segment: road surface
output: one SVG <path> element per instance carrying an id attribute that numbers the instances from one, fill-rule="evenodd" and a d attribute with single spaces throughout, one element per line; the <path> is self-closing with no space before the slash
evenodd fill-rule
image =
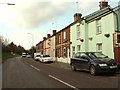
<path id="1" fill-rule="evenodd" d="M 97 90 L 97 88 L 100 90 L 117 90 L 119 82 L 118 77 L 119 79 L 119 75 L 113 75 L 115 76 L 107 75 L 92 76 L 87 72 L 83 72 L 79 71 L 75 72 L 68 69 L 59 68 L 54 66 L 54 67 L 50 64 L 46 64 L 37 62 L 32 59 L 28 58 L 16 57 L 17 58 L 12 58 L 6 61 L 2 66 L 2 88 L 40 88 L 52 88 L 59 89 L 61 88 L 73 90 Z"/>

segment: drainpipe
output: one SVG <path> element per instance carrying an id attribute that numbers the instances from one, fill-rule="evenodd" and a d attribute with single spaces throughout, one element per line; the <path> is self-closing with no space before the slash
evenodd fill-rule
<path id="1" fill-rule="evenodd" d="M 109 8 L 109 10 L 113 12 L 116 16 L 117 26 L 117 30 L 114 32 L 119 32 L 119 28 L 118 21 L 118 14 L 114 11 L 112 11 L 114 10 Z M 119 60 L 117 60 L 118 65 L 119 64 Z M 114 48 L 114 54 L 115 52 L 115 46 Z M 118 51 L 117 53 L 119 53 Z"/>

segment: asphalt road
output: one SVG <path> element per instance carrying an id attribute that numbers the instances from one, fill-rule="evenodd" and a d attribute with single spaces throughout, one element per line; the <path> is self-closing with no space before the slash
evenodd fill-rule
<path id="1" fill-rule="evenodd" d="M 54 67 L 50 64 L 46 64 L 37 62 L 32 60 L 33 59 L 18 57 L 7 60 L 2 66 L 2 88 L 53 88 L 70 88 L 73 90 L 99 90 L 117 90 L 118 87 L 120 83 L 118 79 L 119 78 L 120 80 L 120 76 L 118 75 L 110 76 L 112 75 L 106 75 L 92 76 L 87 72 L 83 72 L 79 71 L 75 72 L 70 70 L 70 69 L 59 68 L 54 66 Z"/>

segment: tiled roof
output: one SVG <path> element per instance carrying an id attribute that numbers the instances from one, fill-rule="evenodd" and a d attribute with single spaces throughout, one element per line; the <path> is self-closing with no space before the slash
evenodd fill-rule
<path id="1" fill-rule="evenodd" d="M 99 18 L 102 17 L 103 14 L 106 15 L 112 12 L 109 10 L 112 8 L 108 6 L 108 7 L 105 8 L 92 13 L 84 17 L 84 18 L 86 21 L 90 21 L 95 19 L 99 17 Z"/>

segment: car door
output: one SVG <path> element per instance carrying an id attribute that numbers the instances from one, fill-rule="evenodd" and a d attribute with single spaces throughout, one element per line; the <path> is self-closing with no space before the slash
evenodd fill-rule
<path id="1" fill-rule="evenodd" d="M 80 63 L 80 53 L 76 53 L 74 56 L 74 58 L 72 58 L 72 62 L 76 68 L 81 68 Z"/>
<path id="2" fill-rule="evenodd" d="M 80 63 L 81 69 L 85 70 L 89 70 L 89 58 L 85 53 L 81 53 L 80 58 Z"/>

